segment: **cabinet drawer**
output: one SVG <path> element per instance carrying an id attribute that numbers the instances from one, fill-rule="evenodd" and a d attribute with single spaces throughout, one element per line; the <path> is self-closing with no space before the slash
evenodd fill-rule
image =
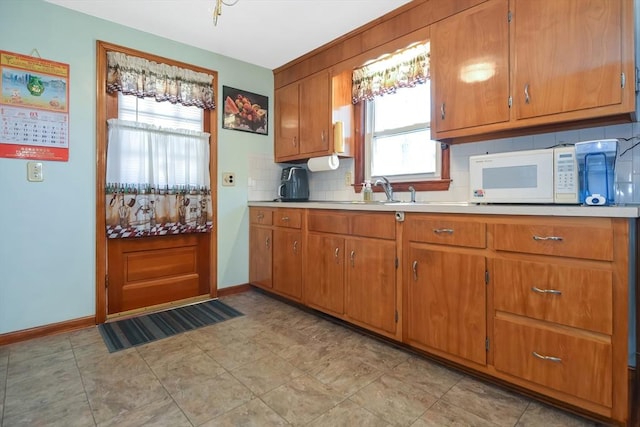
<path id="1" fill-rule="evenodd" d="M 563 331 L 536 325 L 532 322 L 525 323 L 497 318 L 494 322 L 494 363 L 497 370 L 608 407 L 612 406 L 612 351 L 610 342 L 582 336 L 573 335 Z"/>
<path id="2" fill-rule="evenodd" d="M 494 230 L 494 246 L 498 250 L 580 258 L 611 261 L 613 257 L 613 233 L 610 221 L 598 222 L 600 226 L 563 223 L 535 224 L 496 224 Z"/>
<path id="3" fill-rule="evenodd" d="M 349 216 L 345 214 L 337 212 L 321 210 L 309 210 L 307 222 L 307 227 L 309 231 L 323 232 L 328 233 L 342 234 L 345 235 L 349 233 Z"/>
<path id="4" fill-rule="evenodd" d="M 387 213 L 374 213 L 352 214 L 351 217 L 351 235 L 358 236 L 385 239 L 395 239 L 395 222 L 396 224 L 395 215 L 392 211 Z"/>
<path id="5" fill-rule="evenodd" d="M 470 222 L 469 220 L 432 217 L 426 217 L 424 218 L 411 218 L 407 223 L 407 236 L 410 241 L 431 243 L 478 248 L 486 248 L 486 224 L 482 223 Z"/>
<path id="6" fill-rule="evenodd" d="M 273 211 L 269 209 L 254 208 L 250 208 L 250 224 L 272 225 L 272 217 Z"/>
<path id="7" fill-rule="evenodd" d="M 279 208 L 274 213 L 273 220 L 273 224 L 280 227 L 296 228 L 297 229 L 301 228 L 302 219 L 302 215 L 303 211 L 300 209 L 283 209 Z"/>
<path id="8" fill-rule="evenodd" d="M 494 288 L 494 306 L 496 310 L 508 312 L 610 335 L 612 331 L 612 318 L 613 314 L 612 303 L 612 272 L 606 270 L 588 269 L 541 263 L 497 259 L 492 261 L 490 271 Z"/>

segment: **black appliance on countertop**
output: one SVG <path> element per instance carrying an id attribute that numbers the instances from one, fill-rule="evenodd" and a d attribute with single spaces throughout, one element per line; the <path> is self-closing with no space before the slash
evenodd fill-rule
<path id="1" fill-rule="evenodd" d="M 278 194 L 279 200 L 285 202 L 304 201 L 308 201 L 309 197 L 309 188 L 307 171 L 305 168 L 296 166 L 291 166 L 283 168 L 281 175 L 281 183 L 278 188 Z"/>

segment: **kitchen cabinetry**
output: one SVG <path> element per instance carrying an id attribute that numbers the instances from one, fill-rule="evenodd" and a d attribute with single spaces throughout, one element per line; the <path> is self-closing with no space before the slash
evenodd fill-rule
<path id="1" fill-rule="evenodd" d="M 297 82 L 286 86 L 277 90 L 275 94 L 275 117 L 276 121 L 275 158 L 276 162 L 285 162 L 332 154 L 333 150 L 333 142 L 331 112 L 331 84 L 329 72 L 322 72 Z"/>
<path id="2" fill-rule="evenodd" d="M 302 223 L 302 211 L 298 209 L 277 209 L 274 213 L 273 224 L 274 222 L 273 237 L 273 290 L 285 295 L 296 300 L 300 300 L 302 296 L 302 255 L 303 247 L 301 227 Z"/>
<path id="3" fill-rule="evenodd" d="M 393 336 L 397 330 L 397 309 L 395 219 L 393 213 L 355 213 L 311 210 L 308 215 L 308 243 L 305 261 L 305 295 L 306 303 L 321 310 L 337 315 L 352 322 L 383 334 Z"/>
<path id="4" fill-rule="evenodd" d="M 414 346 L 430 351 L 436 350 L 482 365 L 486 365 L 486 289 L 485 274 L 486 268 L 485 253 L 480 250 L 486 248 L 486 223 L 471 221 L 467 218 L 446 216 L 413 214 L 407 216 L 405 227 L 405 245 L 404 280 L 406 296 L 405 305 L 405 341 Z"/>
<path id="5" fill-rule="evenodd" d="M 468 10 L 452 16 L 432 26 L 431 43 L 432 113 L 432 121 L 435 125 L 437 137 L 443 132 L 509 121 L 509 57 L 508 0 L 486 2 Z"/>
<path id="6" fill-rule="evenodd" d="M 250 251 L 249 274 L 249 282 L 260 287 L 268 289 L 272 288 L 272 248 L 273 240 L 272 223 L 273 209 L 250 208 L 249 251 Z"/>
<path id="7" fill-rule="evenodd" d="M 627 356 L 626 351 L 627 330 L 622 323 L 626 314 L 627 300 L 623 295 L 626 284 L 628 243 L 624 225 L 606 218 L 592 218 L 588 220 L 573 218 L 511 218 L 503 222 L 491 225 L 495 255 L 489 262 L 493 295 L 493 365 L 498 372 L 542 386 L 549 390 L 580 399 L 583 406 L 593 404 L 603 412 L 623 413 L 626 407 Z"/>
<path id="8" fill-rule="evenodd" d="M 490 0 L 469 10 L 452 16 L 434 25 L 432 32 L 432 61 L 434 99 L 432 111 L 436 139 L 476 136 L 508 130 L 567 122 L 607 121 L 630 120 L 635 108 L 634 73 L 633 0 L 565 0 L 538 3 L 525 0 Z"/>

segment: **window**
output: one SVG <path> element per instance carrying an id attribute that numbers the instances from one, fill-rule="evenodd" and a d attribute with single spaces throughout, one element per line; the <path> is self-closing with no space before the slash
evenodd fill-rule
<path id="1" fill-rule="evenodd" d="M 440 144 L 430 138 L 430 86 L 428 82 L 411 87 L 400 88 L 394 93 L 376 97 L 366 102 L 365 169 L 365 178 L 370 179 L 385 176 L 392 182 L 439 179 L 441 170 L 440 151 Z"/>
<path id="2" fill-rule="evenodd" d="M 158 102 L 153 98 L 142 98 L 132 95 L 125 95 L 118 91 L 118 118 L 124 120 L 133 121 L 150 124 L 166 128 L 179 129 L 186 129 L 198 131 L 203 131 L 203 124 L 204 110 L 195 106 L 184 106 L 178 103 L 174 104 L 167 102 Z"/>

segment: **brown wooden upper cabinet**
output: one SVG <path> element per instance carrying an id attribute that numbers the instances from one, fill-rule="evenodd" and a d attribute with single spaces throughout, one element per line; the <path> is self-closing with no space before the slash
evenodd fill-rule
<path id="1" fill-rule="evenodd" d="M 278 89 L 275 94 L 276 123 L 275 158 L 276 162 L 283 162 L 327 155 L 333 153 L 333 141 L 331 115 L 331 84 L 329 72 L 321 72 L 310 77 Z"/>
<path id="2" fill-rule="evenodd" d="M 275 91 L 275 118 L 276 126 L 274 156 L 276 162 L 286 162 L 330 155 L 337 151 L 334 136 L 334 123 L 338 121 L 343 122 L 343 143 L 338 145 L 343 148 L 338 154 L 343 157 L 351 156 L 352 111 L 351 102 L 351 73 L 344 73 L 333 75 L 326 70 L 301 80 L 282 87 Z"/>
<path id="3" fill-rule="evenodd" d="M 631 119 L 635 110 L 633 0 L 562 0 L 538 2 L 527 0 L 490 0 L 479 5 L 434 24 L 432 30 L 431 62 L 433 91 L 432 114 L 436 139 L 444 140 L 561 123 L 599 120 L 600 124 Z"/>

